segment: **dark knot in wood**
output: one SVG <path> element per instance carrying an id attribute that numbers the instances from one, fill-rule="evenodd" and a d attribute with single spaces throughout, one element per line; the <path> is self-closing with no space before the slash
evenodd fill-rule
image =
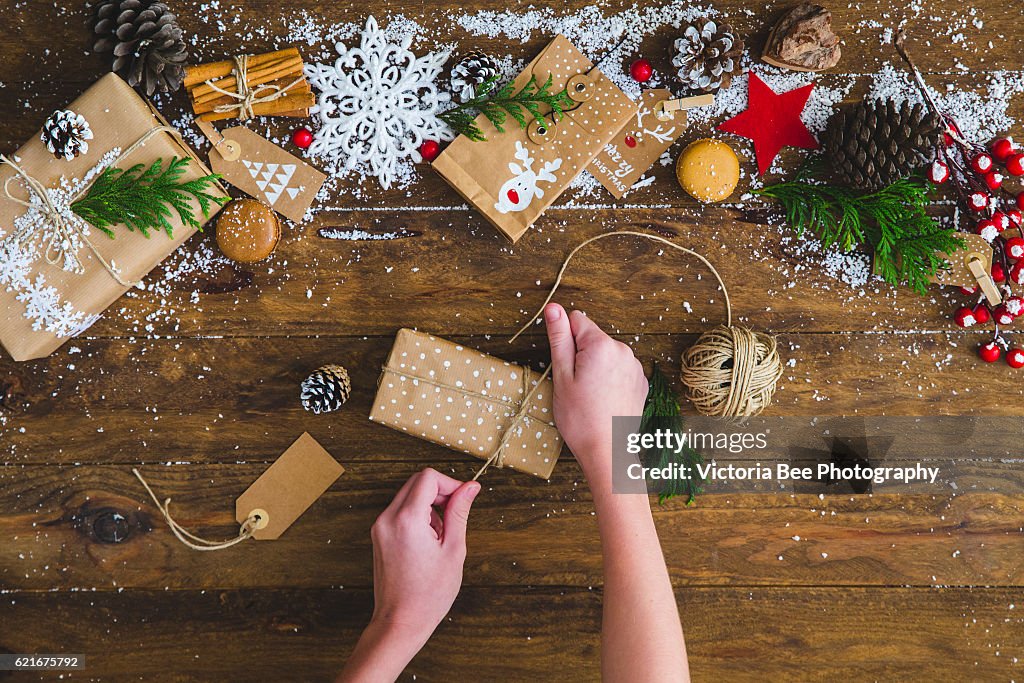
<path id="1" fill-rule="evenodd" d="M 71 518 L 74 526 L 92 540 L 105 544 L 118 544 L 123 543 L 130 539 L 136 531 L 147 531 L 151 528 L 147 521 L 139 513 L 120 510 L 111 506 L 105 506 L 93 507 L 87 503 Z"/>
<path id="2" fill-rule="evenodd" d="M 17 376 L 10 376 L 0 380 L 0 410 L 11 410 L 24 404 L 24 390 L 21 378 Z"/>

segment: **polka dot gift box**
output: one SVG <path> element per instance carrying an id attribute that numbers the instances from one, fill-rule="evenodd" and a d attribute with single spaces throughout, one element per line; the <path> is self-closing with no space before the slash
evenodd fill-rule
<path id="1" fill-rule="evenodd" d="M 562 439 L 554 424 L 552 410 L 552 383 L 548 378 L 531 370 L 427 334 L 403 328 L 398 334 L 382 372 L 369 419 L 412 435 L 472 455 L 497 467 L 507 467 L 546 479 L 550 477 L 562 447 Z"/>
<path id="2" fill-rule="evenodd" d="M 514 93 L 534 79 L 538 85 L 552 79 L 551 92 L 565 90 L 572 103 L 562 118 L 547 115 L 542 124 L 532 120 L 525 130 L 509 118 L 500 133 L 483 114 L 474 121 L 487 140 L 477 142 L 463 135 L 451 143 L 433 163 L 434 169 L 508 238 L 513 242 L 519 239 L 561 193 L 629 121 L 636 118 L 638 106 L 563 36 L 558 35 L 523 71 L 514 81 Z"/>

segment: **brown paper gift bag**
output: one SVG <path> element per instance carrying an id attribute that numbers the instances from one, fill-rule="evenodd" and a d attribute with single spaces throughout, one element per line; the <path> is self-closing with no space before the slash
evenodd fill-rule
<path id="1" fill-rule="evenodd" d="M 501 134 L 482 114 L 475 121 L 487 139 L 478 142 L 461 135 L 433 162 L 433 166 L 447 182 L 514 243 L 637 112 L 637 105 L 597 68 L 563 36 L 559 35 L 522 71 L 513 84 L 516 92 L 534 78 L 540 86 L 551 76 L 553 93 L 566 88 L 575 105 L 561 119 L 549 117 L 546 132 L 533 122 L 525 131 L 510 119 Z"/>
<path id="2" fill-rule="evenodd" d="M 531 370 L 427 334 L 403 328 L 398 334 L 381 376 L 369 419 L 403 432 L 491 462 L 492 466 L 508 467 L 546 479 L 550 477 L 562 447 L 562 439 L 553 421 L 551 380 Z"/>
<path id="3" fill-rule="evenodd" d="M 71 337 L 87 328 L 107 308 L 194 233 L 194 229 L 181 225 L 177 214 L 168 219 L 174 228 L 174 239 L 157 230 L 150 237 L 115 226 L 116 239 L 111 239 L 95 228 L 89 230 L 88 241 L 96 253 L 84 244 L 78 254 L 83 273 L 71 272 L 41 257 L 33 263 L 30 276 L 35 296 L 46 298 L 30 301 L 24 289 L 19 292 L 0 276 L 0 315 L 0 342 L 16 362 L 46 357 Z M 153 107 L 115 74 L 107 74 L 67 107 L 85 117 L 94 135 L 87 152 L 71 161 L 54 158 L 36 135 L 11 158 L 27 173 L 48 189 L 58 187 L 64 179 L 81 179 L 114 149 L 125 151 L 141 140 L 145 141 L 116 165 L 125 169 L 140 163 L 148 165 L 160 158 L 166 165 L 172 157 L 188 157 L 193 160 L 181 179 L 192 179 L 210 173 L 192 151 L 175 136 L 166 131 L 150 132 L 168 124 Z M 47 331 L 40 318 L 28 319 L 26 304 L 38 305 L 41 301 L 76 313 L 83 321 L 71 333 L 62 335 Z M 11 236 L 15 219 L 25 213 L 26 207 L 10 199 L 0 190 L 0 250 L 5 239 Z M 0 165 L 0 188 L 6 186 L 11 195 L 23 200 L 31 198 L 25 183 L 8 165 Z M 97 258 L 97 254 L 117 271 L 118 276 L 127 286 L 119 282 Z M 199 220 L 203 220 L 197 203 L 193 201 L 193 208 Z M 213 216 L 219 208 L 215 203 L 209 213 Z"/>

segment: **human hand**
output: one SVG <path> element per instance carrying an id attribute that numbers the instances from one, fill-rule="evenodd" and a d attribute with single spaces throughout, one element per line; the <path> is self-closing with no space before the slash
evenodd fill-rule
<path id="1" fill-rule="evenodd" d="M 553 401 L 554 418 L 559 431 L 579 462 L 589 480 L 596 476 L 611 475 L 612 417 L 617 416 L 638 416 L 642 413 L 648 390 L 648 383 L 641 365 L 628 346 L 611 338 L 579 310 L 567 315 L 562 306 L 552 303 L 545 307 L 544 314 L 551 351 L 554 388 Z"/>
<path id="2" fill-rule="evenodd" d="M 472 504 L 482 487 L 476 481 L 462 482 L 428 468 L 414 475 L 401 488 L 390 505 L 380 515 L 371 529 L 374 553 L 374 590 L 375 606 L 371 624 L 409 641 L 414 653 L 419 650 L 449 611 L 461 587 L 466 549 L 466 536 L 468 517 Z M 443 517 L 436 509 L 443 508 Z"/>

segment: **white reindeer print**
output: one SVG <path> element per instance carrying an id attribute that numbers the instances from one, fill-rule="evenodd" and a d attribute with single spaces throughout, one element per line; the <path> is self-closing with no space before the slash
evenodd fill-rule
<path id="1" fill-rule="evenodd" d="M 555 182 L 556 176 L 551 172 L 560 168 L 563 159 L 558 158 L 551 162 L 545 162 L 540 172 L 535 172 L 532 168 L 534 160 L 521 142 L 517 140 L 515 158 L 522 162 L 523 166 L 513 162 L 509 162 L 509 170 L 513 173 L 513 177 L 505 182 L 499 190 L 499 200 L 494 206 L 501 214 L 523 211 L 536 198 L 544 197 L 544 190 L 538 186 L 540 181 Z"/>

